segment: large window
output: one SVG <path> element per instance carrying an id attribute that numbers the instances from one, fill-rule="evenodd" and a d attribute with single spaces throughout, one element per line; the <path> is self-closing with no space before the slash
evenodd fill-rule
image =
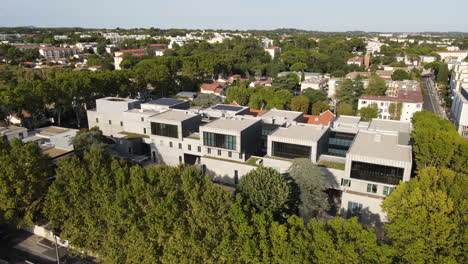
<path id="1" fill-rule="evenodd" d="M 235 136 L 220 134 L 213 133 L 207 132 L 203 132 L 203 137 L 204 145 L 214 147 L 227 149 L 234 150 L 236 149 L 236 138 Z"/>
<path id="2" fill-rule="evenodd" d="M 178 129 L 177 125 L 172 125 L 160 123 L 151 122 L 151 133 L 154 135 L 163 136 L 167 137 L 178 138 Z"/>
<path id="3" fill-rule="evenodd" d="M 365 180 L 387 184 L 398 185 L 399 181 L 403 179 L 403 168 L 400 168 L 360 162 L 352 161 L 351 172 L 351 178 Z"/>
<path id="4" fill-rule="evenodd" d="M 299 158 L 306 158 L 310 159 L 311 151 L 311 147 L 309 146 L 298 145 L 279 142 L 272 142 L 273 144 L 273 151 L 272 155 L 274 156 L 286 158 L 290 159 Z"/>
<path id="5" fill-rule="evenodd" d="M 336 156 L 345 157 L 347 152 L 350 147 L 355 136 L 354 134 L 335 132 L 331 132 L 328 143 L 328 149 L 327 154 L 330 155 Z"/>

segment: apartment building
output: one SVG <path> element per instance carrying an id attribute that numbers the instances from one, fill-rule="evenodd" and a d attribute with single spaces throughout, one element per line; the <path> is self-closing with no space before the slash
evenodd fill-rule
<path id="1" fill-rule="evenodd" d="M 422 110 L 423 102 L 423 97 L 418 81 L 403 80 L 405 81 L 386 81 L 387 87 L 386 96 L 374 96 L 364 95 L 359 98 L 358 109 L 371 106 L 376 105 L 378 109 L 378 119 L 391 120 L 411 121 L 411 119 L 414 113 Z"/>
<path id="2" fill-rule="evenodd" d="M 273 59 L 281 54 L 282 49 L 281 48 L 281 47 L 276 46 L 272 46 L 264 49 Z"/>
<path id="3" fill-rule="evenodd" d="M 347 65 L 359 65 L 357 66 L 362 67 L 364 64 L 364 58 L 362 57 L 357 56 L 353 57 L 347 60 Z"/>
<path id="4" fill-rule="evenodd" d="M 468 88 L 468 62 L 460 62 L 455 64 L 454 64 L 452 72 L 450 79 L 450 87 L 452 91 L 459 91 L 459 92 L 464 88 Z"/>
<path id="5" fill-rule="evenodd" d="M 459 134 L 463 137 L 468 138 L 468 87 L 462 87 L 459 91 L 453 90 L 453 100 L 451 108 L 452 116 L 452 120 Z"/>
<path id="6" fill-rule="evenodd" d="M 468 55 L 468 50 L 459 50 L 457 51 L 434 51 L 433 53 L 439 54 L 441 56 L 441 60 L 445 62 L 455 61 L 458 62 L 463 62 L 464 60 Z"/>
<path id="7" fill-rule="evenodd" d="M 73 56 L 80 53 L 80 49 L 78 48 L 71 48 L 51 47 L 43 47 L 39 49 L 40 56 L 41 55 L 47 59 L 51 60 L 55 59 L 66 58 Z"/>
<path id="8" fill-rule="evenodd" d="M 359 117 L 341 116 L 331 123 L 309 124 L 309 119 L 300 112 L 273 109 L 252 116 L 252 110 L 244 106 L 219 104 L 205 109 L 194 109 L 189 107 L 188 101 L 176 99 L 163 98 L 144 103 L 131 99 L 109 97 L 96 100 L 96 109 L 88 110 L 89 127 L 97 126 L 108 136 L 116 142 L 114 149 L 126 157 L 138 155 L 146 155 L 152 163 L 175 165 L 182 163 L 196 167 L 215 181 L 236 185 L 243 176 L 260 165 L 272 168 L 286 174 L 294 158 L 306 158 L 315 163 L 324 158 L 346 164 L 346 171 L 323 168 L 331 188 L 340 193 L 342 211 L 351 215 L 357 214 L 360 209 L 365 210 L 384 219 L 380 204 L 384 197 L 389 194 L 400 180 L 408 181 L 411 173 L 411 148 L 408 144 L 411 122 L 374 119 L 370 122 L 362 122 Z"/>

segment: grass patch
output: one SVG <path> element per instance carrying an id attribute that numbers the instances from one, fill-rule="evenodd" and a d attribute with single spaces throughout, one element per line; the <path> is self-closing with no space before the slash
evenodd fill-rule
<path id="1" fill-rule="evenodd" d="M 119 132 L 119 134 L 122 134 L 127 136 L 122 139 L 136 139 L 145 138 L 149 138 L 149 136 L 147 135 L 140 134 L 136 133 L 126 132 Z"/>
<path id="2" fill-rule="evenodd" d="M 328 168 L 341 170 L 345 170 L 345 163 L 336 162 L 321 160 L 320 162 L 319 160 L 319 165 L 323 166 Z"/>
<path id="3" fill-rule="evenodd" d="M 250 157 L 246 162 L 246 164 L 254 166 L 258 166 L 258 164 L 256 163 L 259 159 L 260 161 L 260 158 L 252 157 Z"/>

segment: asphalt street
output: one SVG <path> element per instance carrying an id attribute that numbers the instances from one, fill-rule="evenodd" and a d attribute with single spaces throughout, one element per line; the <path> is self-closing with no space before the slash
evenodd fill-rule
<path id="1" fill-rule="evenodd" d="M 443 107 L 442 106 L 442 102 L 438 95 L 438 93 L 432 80 L 431 77 L 426 75 L 422 77 L 422 81 L 424 90 L 424 100 L 423 109 L 431 112 L 436 113 L 442 118 L 446 118 L 446 114 Z"/>

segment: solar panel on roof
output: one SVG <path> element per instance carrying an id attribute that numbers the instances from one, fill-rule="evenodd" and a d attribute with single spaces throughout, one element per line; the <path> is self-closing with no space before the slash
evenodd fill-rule
<path id="1" fill-rule="evenodd" d="M 165 98 L 159 98 L 161 99 L 157 99 L 150 102 L 148 102 L 152 104 L 165 105 L 169 105 L 167 106 L 173 105 L 184 102 L 184 101 L 179 99 Z"/>
<path id="2" fill-rule="evenodd" d="M 217 105 L 212 108 L 213 109 L 219 110 L 232 111 L 238 111 L 243 109 L 243 107 L 228 105 Z"/>

